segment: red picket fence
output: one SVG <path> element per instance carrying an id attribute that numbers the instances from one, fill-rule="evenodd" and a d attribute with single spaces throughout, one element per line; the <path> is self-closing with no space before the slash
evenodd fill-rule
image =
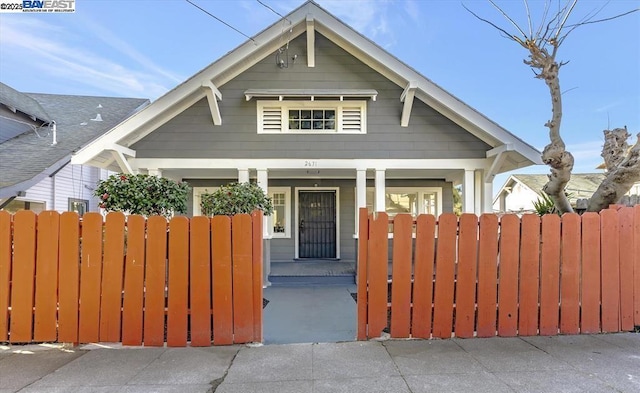
<path id="1" fill-rule="evenodd" d="M 175 217 L 168 222 L 164 217 L 125 216 L 121 213 L 109 213 L 104 221 L 99 213 L 86 213 L 81 221 L 76 213 L 47 211 L 37 215 L 30 211 L 19 211 L 14 216 L 0 210 L 0 342 L 20 343 L 37 342 L 121 342 L 125 345 L 168 346 L 208 346 L 262 341 L 262 214 L 208 217 Z"/>
<path id="2" fill-rule="evenodd" d="M 599 213 L 576 214 L 537 216 L 504 216 L 463 214 L 459 219 L 453 214 L 442 214 L 437 221 L 433 215 L 421 215 L 414 221 L 410 215 L 398 215 L 390 221 L 386 213 L 368 214 L 367 209 L 360 209 L 358 264 L 358 339 L 377 338 L 388 327 L 392 338 L 432 338 L 548 335 L 630 331 L 640 324 L 640 206 L 604 210 Z M 390 224 L 393 228 L 392 265 L 388 265 L 389 240 L 388 235 Z"/>

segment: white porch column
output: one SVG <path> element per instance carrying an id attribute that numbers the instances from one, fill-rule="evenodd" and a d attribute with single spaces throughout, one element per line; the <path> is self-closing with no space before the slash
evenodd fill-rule
<path id="1" fill-rule="evenodd" d="M 464 213 L 473 213 L 475 205 L 474 200 L 474 196 L 475 188 L 474 186 L 475 174 L 474 170 L 465 170 L 462 187 L 463 199 L 463 204 L 462 209 Z"/>
<path id="2" fill-rule="evenodd" d="M 148 169 L 148 175 L 152 176 L 161 177 L 162 177 L 162 170 L 160 169 L 155 168 L 153 169 Z"/>
<path id="3" fill-rule="evenodd" d="M 474 196 L 475 200 L 474 207 L 474 213 L 479 216 L 483 211 L 483 181 L 482 170 L 475 170 L 474 175 L 475 175 L 474 182 Z"/>
<path id="4" fill-rule="evenodd" d="M 270 252 L 270 240 L 263 240 L 263 287 L 272 286 L 268 279 L 271 267 Z M 268 169 L 257 169 L 257 185 L 268 195 Z M 273 220 L 272 216 L 263 216 L 263 239 L 271 239 L 272 237 Z M 247 180 L 248 182 L 248 175 Z"/>
<path id="5" fill-rule="evenodd" d="M 484 190 L 483 195 L 483 213 L 492 213 L 493 211 L 493 181 L 489 181 L 491 182 L 484 182 L 483 185 Z"/>
<path id="6" fill-rule="evenodd" d="M 385 201 L 386 197 L 385 174 L 385 169 L 376 169 L 375 174 L 375 207 L 374 212 L 386 212 L 386 205 Z"/>
<path id="7" fill-rule="evenodd" d="M 356 179 L 356 205 L 357 209 L 356 214 L 356 224 L 355 233 L 359 235 L 359 209 L 366 206 L 366 169 L 358 169 Z"/>
<path id="8" fill-rule="evenodd" d="M 257 169 L 257 184 L 264 192 L 264 193 L 268 195 L 268 169 Z M 267 238 L 271 238 L 272 234 L 272 225 L 270 225 L 272 220 L 272 216 L 265 216 L 263 222 L 263 237 Z M 247 180 L 248 182 L 248 175 Z"/>
<path id="9" fill-rule="evenodd" d="M 238 168 L 238 183 L 245 183 L 249 182 L 249 169 L 245 168 Z M 265 191 L 266 193 L 266 188 Z"/>

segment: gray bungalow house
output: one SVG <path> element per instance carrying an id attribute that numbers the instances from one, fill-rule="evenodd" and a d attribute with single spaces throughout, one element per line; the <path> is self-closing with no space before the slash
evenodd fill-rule
<path id="1" fill-rule="evenodd" d="M 492 210 L 492 185 L 495 174 L 540 163 L 540 152 L 459 100 L 310 0 L 284 17 L 291 23 L 283 37 L 283 21 L 277 22 L 193 76 L 74 155 L 71 162 L 117 171 L 155 174 L 187 182 L 194 188 L 189 213 L 199 215 L 199 195 L 231 181 L 256 181 L 273 199 L 276 212 L 264 225 L 272 262 L 324 258 L 351 261 L 356 259 L 357 209 L 364 206 L 377 211 L 439 214 L 453 210 L 452 189 L 457 183 L 463 186 L 463 211 L 479 213 Z"/>

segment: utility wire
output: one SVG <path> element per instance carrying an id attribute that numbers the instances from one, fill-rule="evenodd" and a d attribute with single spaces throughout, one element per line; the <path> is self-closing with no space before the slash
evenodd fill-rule
<path id="1" fill-rule="evenodd" d="M 223 24 L 237 32 L 250 40 L 257 44 L 257 43 L 254 39 L 243 33 L 223 20 L 217 17 L 211 13 L 196 4 L 189 0 L 184 0 L 187 2 L 200 10 L 218 21 Z"/>
<path id="2" fill-rule="evenodd" d="M 287 19 L 287 18 L 282 15 L 266 4 L 261 1 L 262 0 L 257 0 L 257 2 L 265 7 L 277 15 L 284 19 L 290 23 L 292 22 Z"/>

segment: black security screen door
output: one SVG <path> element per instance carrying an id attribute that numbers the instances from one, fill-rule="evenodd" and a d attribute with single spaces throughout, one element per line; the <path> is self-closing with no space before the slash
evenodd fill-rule
<path id="1" fill-rule="evenodd" d="M 336 258 L 336 191 L 311 192 L 299 191 L 299 258 Z"/>

